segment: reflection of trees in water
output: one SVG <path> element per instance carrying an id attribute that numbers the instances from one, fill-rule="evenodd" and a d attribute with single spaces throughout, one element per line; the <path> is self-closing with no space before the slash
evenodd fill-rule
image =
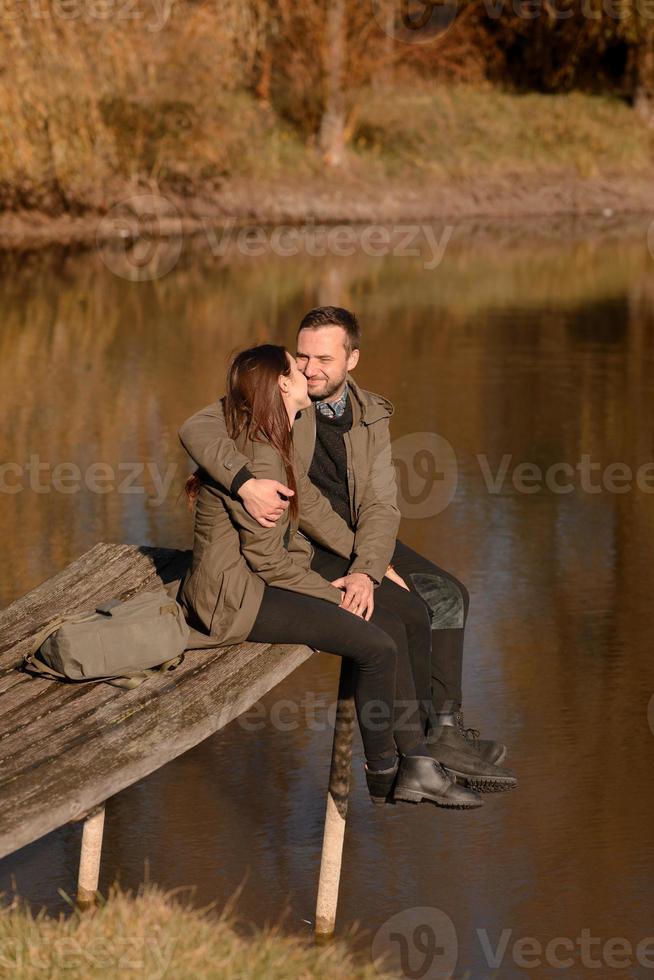
<path id="1" fill-rule="evenodd" d="M 631 439 L 647 440 L 625 409 L 642 374 L 634 366 L 633 332 L 647 310 L 649 256 L 640 243 L 607 246 L 542 242 L 534 252 L 522 243 L 499 250 L 486 241 L 474 249 L 453 240 L 438 268 L 425 272 L 424 256 L 375 258 L 368 256 L 312 258 L 304 253 L 285 260 L 269 254 L 253 259 L 231 252 L 227 258 L 212 255 L 209 241 L 199 239 L 185 248 L 175 269 L 162 279 L 132 284 L 111 274 L 96 255 L 70 254 L 55 250 L 3 264 L 4 317 L 0 329 L 0 373 L 6 404 L 6 459 L 23 463 L 33 451 L 47 462 L 156 462 L 163 473 L 171 461 L 184 464 L 176 433 L 181 419 L 222 392 L 226 359 L 231 349 L 270 339 L 294 345 L 295 326 L 309 306 L 329 302 L 353 306 L 364 325 L 364 347 L 358 374 L 361 382 L 392 397 L 398 407 L 395 434 L 433 427 L 452 441 L 457 454 L 514 452 L 522 458 L 574 458 L 577 444 L 586 446 L 598 426 L 606 431 L 609 452 L 617 453 L 616 434 L 632 425 Z M 153 536 L 167 528 L 173 501 L 148 509 L 144 496 L 44 493 L 4 494 L 5 541 L 21 541 L 13 557 L 13 579 L 2 584 L 4 595 L 15 595 L 101 537 L 116 538 L 147 529 Z M 629 296 L 629 313 L 616 310 L 614 331 L 626 332 L 627 341 L 614 340 L 612 354 L 593 343 L 593 310 L 612 310 Z M 640 358 L 648 350 L 650 326 L 641 327 Z M 602 322 L 611 322 L 612 313 L 601 313 Z M 453 427 L 454 440 L 442 426 Z"/>
<path id="2" fill-rule="evenodd" d="M 292 345 L 299 317 L 315 303 L 345 303 L 360 313 L 365 341 L 357 376 L 363 385 L 387 394 L 397 406 L 392 435 L 434 430 L 452 444 L 459 463 L 459 486 L 453 503 L 430 521 L 404 521 L 401 538 L 461 577 L 472 593 L 468 654 L 468 721 L 475 724 L 477 705 L 489 734 L 506 735 L 523 786 L 512 799 L 487 801 L 494 850 L 512 865 L 528 869 L 530 885 L 510 926 L 546 940 L 562 933 L 557 907 L 547 908 L 534 881 L 567 883 L 565 930 L 587 927 L 606 936 L 628 934 L 619 918 L 603 926 L 607 879 L 627 917 L 639 898 L 633 876 L 651 810 L 651 745 L 646 716 L 651 638 L 651 555 L 654 550 L 654 520 L 650 498 L 636 491 L 623 494 L 518 494 L 508 481 L 502 496 L 486 492 L 475 455 L 485 453 L 494 472 L 506 452 L 517 463 L 577 462 L 583 452 L 604 466 L 617 460 L 635 467 L 652 456 L 652 263 L 643 243 L 588 246 L 584 244 L 465 248 L 453 243 L 439 268 L 426 273 L 419 258 L 214 258 L 206 249 L 182 256 L 173 273 L 155 282 L 130 283 L 112 276 L 97 257 L 45 253 L 3 273 L 4 314 L 0 326 L 0 382 L 5 398 L 5 460 L 26 461 L 32 451 L 48 461 L 157 461 L 162 471 L 172 461 L 185 466 L 176 431 L 184 417 L 222 392 L 226 356 L 234 348 L 267 339 Z M 140 540 L 147 534 L 159 544 L 190 546 L 191 517 L 173 502 L 182 481 L 181 471 L 170 498 L 159 508 L 148 508 L 143 497 L 114 494 L 4 494 L 0 521 L 7 559 L 0 587 L 6 599 L 23 592 L 98 540 Z M 443 880 L 456 884 L 463 866 L 476 869 L 476 882 L 491 888 L 498 864 L 489 858 L 487 831 L 447 823 L 447 833 L 461 833 L 460 848 L 443 847 Z M 188 776 L 203 781 L 194 798 L 206 820 L 222 812 L 221 828 L 233 836 L 236 810 L 219 806 L 207 772 L 196 773 L 191 760 Z M 293 888 L 291 817 L 267 860 L 272 873 Z M 291 759 L 273 788 L 282 797 L 294 800 L 308 769 L 292 739 Z M 378 831 L 362 820 L 353 853 L 401 846 L 380 822 Z M 249 786 L 262 753 L 271 760 L 281 743 L 261 737 L 255 754 L 246 745 L 237 757 Z M 403 855 L 387 872 L 413 884 L 422 869 Z M 262 832 L 272 840 L 281 822 L 275 814 Z M 245 822 L 259 828 L 262 815 L 253 805 Z M 173 784 L 165 790 L 168 802 L 182 797 Z M 345 886 L 357 894 L 355 875 Z"/>

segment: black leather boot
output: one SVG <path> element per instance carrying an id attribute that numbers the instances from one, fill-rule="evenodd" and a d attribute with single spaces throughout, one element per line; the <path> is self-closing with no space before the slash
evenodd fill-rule
<path id="1" fill-rule="evenodd" d="M 441 765 L 430 757 L 424 756 L 402 756 L 393 792 L 393 800 L 415 803 L 428 801 L 445 808 L 464 809 L 476 808 L 482 805 L 482 801 L 477 793 L 458 785 L 450 778 Z"/>
<path id="2" fill-rule="evenodd" d="M 440 725 L 427 737 L 426 744 L 431 756 L 440 763 L 450 776 L 455 777 L 458 782 L 481 792 L 497 792 L 517 787 L 517 780 L 513 771 L 484 761 L 467 740 L 453 725 Z"/>
<path id="3" fill-rule="evenodd" d="M 507 753 L 507 749 L 505 745 L 498 741 L 480 738 L 480 733 L 477 729 L 465 727 L 462 709 L 453 714 L 454 722 L 460 734 L 464 736 L 481 757 L 485 761 L 495 765 L 499 765 L 505 760 Z"/>
<path id="4" fill-rule="evenodd" d="M 465 729 L 462 710 L 454 712 L 432 712 L 429 722 L 433 735 L 443 726 L 449 726 L 455 729 L 459 736 L 467 743 L 467 747 L 476 752 L 483 761 L 493 764 L 498 765 L 506 758 L 507 750 L 505 745 L 497 741 L 492 740 L 480 739 L 478 730 L 470 728 Z"/>
<path id="5" fill-rule="evenodd" d="M 383 805 L 387 803 L 394 803 L 392 792 L 393 786 L 398 772 L 399 764 L 399 757 L 396 756 L 395 763 L 391 769 L 379 771 L 370 770 L 365 766 L 366 779 L 368 788 L 372 802 L 377 805 Z"/>

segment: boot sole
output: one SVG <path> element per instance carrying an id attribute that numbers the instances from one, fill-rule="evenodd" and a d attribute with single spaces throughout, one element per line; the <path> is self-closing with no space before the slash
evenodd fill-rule
<path id="1" fill-rule="evenodd" d="M 460 772 L 456 770 L 444 767 L 449 774 L 461 785 L 479 792 L 487 792 L 487 793 L 508 791 L 517 787 L 518 781 L 514 777 L 474 776 Z"/>
<path id="2" fill-rule="evenodd" d="M 466 803 L 460 802 L 456 803 L 446 798 L 422 793 L 417 791 L 405 790 L 395 790 L 394 796 L 393 800 L 418 804 L 424 800 L 435 804 L 444 808 L 455 809 L 473 809 L 482 806 L 482 800 L 476 800 Z"/>

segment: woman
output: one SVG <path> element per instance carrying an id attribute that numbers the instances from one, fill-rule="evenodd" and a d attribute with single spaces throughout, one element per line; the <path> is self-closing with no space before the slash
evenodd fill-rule
<path id="1" fill-rule="evenodd" d="M 187 480 L 186 491 L 195 511 L 193 559 L 179 596 L 190 625 L 216 636 L 220 646 L 242 641 L 303 644 L 349 658 L 356 664 L 355 704 L 366 757 L 366 777 L 371 796 L 377 804 L 397 798 L 419 803 L 424 799 L 446 807 L 465 808 L 482 805 L 477 794 L 454 783 L 430 754 L 423 735 L 403 624 L 392 612 L 376 607 L 369 621 L 341 607 L 343 592 L 310 568 L 312 546 L 302 532 L 343 557 L 350 558 L 355 540 L 352 531 L 309 480 L 305 463 L 293 449 L 292 428 L 298 411 L 309 406 L 306 377 L 298 369 L 293 357 L 281 346 L 263 345 L 238 353 L 229 367 L 224 405 L 228 428 L 238 450 L 249 457 L 252 475 L 281 481 L 293 490 L 288 509 L 273 527 L 264 528 L 248 514 L 240 501 L 231 497 L 200 468 Z"/>

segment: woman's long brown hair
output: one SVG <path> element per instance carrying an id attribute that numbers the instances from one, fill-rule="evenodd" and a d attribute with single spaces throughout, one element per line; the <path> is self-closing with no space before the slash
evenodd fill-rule
<path id="1" fill-rule="evenodd" d="M 230 438 L 235 439 L 245 428 L 248 438 L 266 440 L 280 453 L 285 467 L 287 486 L 295 492 L 289 501 L 290 514 L 297 518 L 299 508 L 296 482 L 292 465 L 292 437 L 288 416 L 278 383 L 279 375 L 290 376 L 291 370 L 285 347 L 279 345 L 263 344 L 243 351 L 235 355 L 230 364 L 227 375 L 227 392 L 223 401 L 226 424 Z M 192 509 L 202 484 L 202 469 L 198 468 L 186 481 L 185 490 Z"/>

